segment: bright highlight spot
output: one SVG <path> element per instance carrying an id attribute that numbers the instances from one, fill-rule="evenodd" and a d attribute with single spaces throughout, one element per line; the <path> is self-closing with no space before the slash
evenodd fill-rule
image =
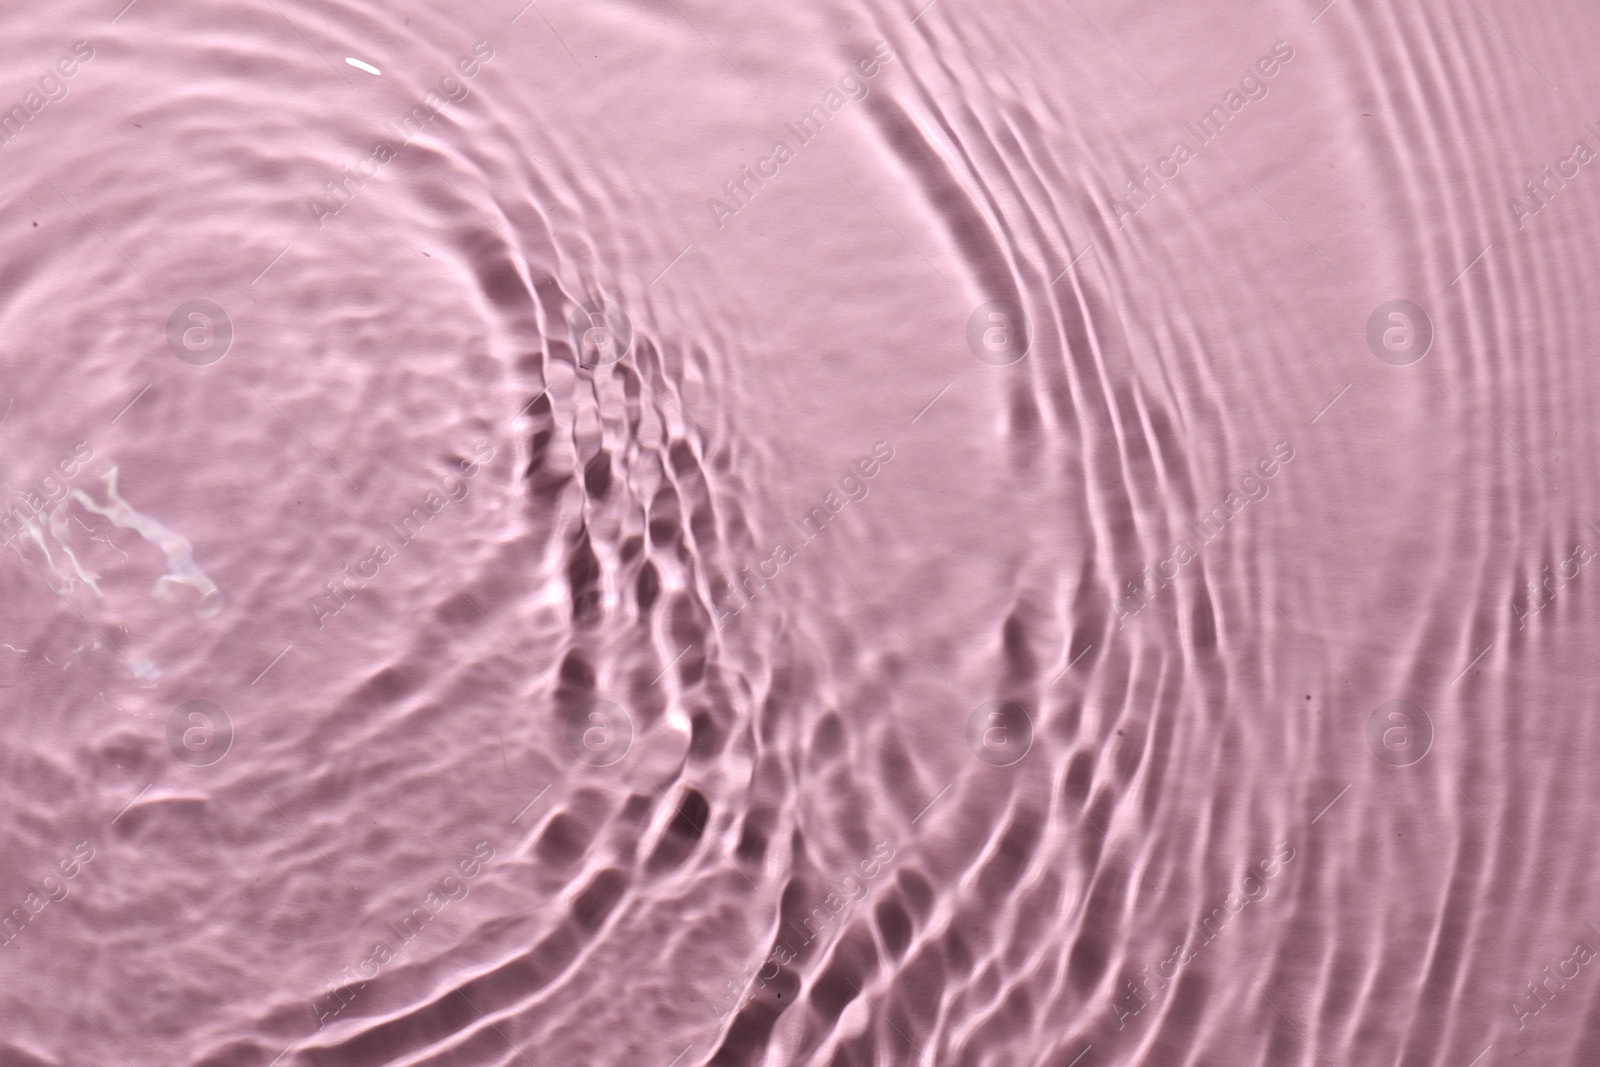
<path id="1" fill-rule="evenodd" d="M 357 59 L 347 57 L 346 62 L 351 65 L 375 75 L 381 75 L 381 71 L 375 67 Z"/>
<path id="2" fill-rule="evenodd" d="M 224 604 L 217 585 L 193 562 L 191 542 L 155 519 L 137 511 L 119 494 L 117 486 L 118 467 L 113 467 L 101 477 L 108 496 L 109 505 L 102 507 L 81 490 L 74 490 L 73 497 L 88 510 L 107 518 L 118 527 L 136 531 L 147 541 L 161 549 L 166 557 L 170 572 L 157 579 L 155 594 L 163 599 L 170 599 L 174 586 L 189 585 L 199 592 L 201 600 L 196 614 L 203 619 L 218 615 Z M 87 583 L 91 580 L 79 570 Z"/>

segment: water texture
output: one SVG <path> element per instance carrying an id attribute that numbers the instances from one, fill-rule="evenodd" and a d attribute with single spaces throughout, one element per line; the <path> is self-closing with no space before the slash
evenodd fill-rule
<path id="1" fill-rule="evenodd" d="M 718 6 L 695 0 L 338 3 L 70 0 L 0 12 L 0 804 L 0 1067 L 335 1067 L 363 1065 L 1466 1067 L 1600 1063 L 1600 878 L 1589 848 L 1600 789 L 1597 360 L 1600 196 L 1600 11 L 1577 0 L 1139 4 L 1110 0 Z"/>

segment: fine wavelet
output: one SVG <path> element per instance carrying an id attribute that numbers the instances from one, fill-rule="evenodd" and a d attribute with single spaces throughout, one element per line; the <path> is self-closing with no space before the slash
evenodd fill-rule
<path id="1" fill-rule="evenodd" d="M 266 1066 L 525 1063 L 1109 1065 L 1594 1063 L 1596 877 L 1582 847 L 1593 803 L 1595 560 L 1593 302 L 1600 118 L 1591 108 L 1596 15 L 1581 5 L 1214 4 L 1165 9 L 827 1 L 751 14 L 702 4 L 242 3 L 66 4 L 1 13 L 0 315 L 8 339 L 0 385 L 0 763 L 12 812 L 0 854 L 0 1062 Z"/>

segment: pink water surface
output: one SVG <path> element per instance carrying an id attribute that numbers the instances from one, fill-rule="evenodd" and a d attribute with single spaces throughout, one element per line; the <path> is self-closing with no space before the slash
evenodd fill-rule
<path id="1" fill-rule="evenodd" d="M 1600 876 L 1590 850 L 1600 792 L 1599 490 L 1600 303 L 1600 10 L 1577 0 L 1136 4 L 1121 0 L 772 4 L 241 0 L 70 0 L 0 11 L 0 541 L 0 1067 L 334 1067 L 338 1065 L 1481 1067 L 1600 1064 Z"/>

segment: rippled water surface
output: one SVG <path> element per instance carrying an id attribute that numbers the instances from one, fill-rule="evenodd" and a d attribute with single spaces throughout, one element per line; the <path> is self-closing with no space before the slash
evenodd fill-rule
<path id="1" fill-rule="evenodd" d="M 1108 0 L 719 6 L 695 0 L 336 3 L 75 0 L 0 12 L 0 507 L 0 833 L 0 1063 L 5 1067 L 447 1065 L 1175 1066 L 1600 1064 L 1600 877 L 1591 858 L 1600 747 L 1600 504 L 1595 487 L 1600 185 L 1600 11 L 1576 0 L 1354 0 L 1143 5 Z"/>

